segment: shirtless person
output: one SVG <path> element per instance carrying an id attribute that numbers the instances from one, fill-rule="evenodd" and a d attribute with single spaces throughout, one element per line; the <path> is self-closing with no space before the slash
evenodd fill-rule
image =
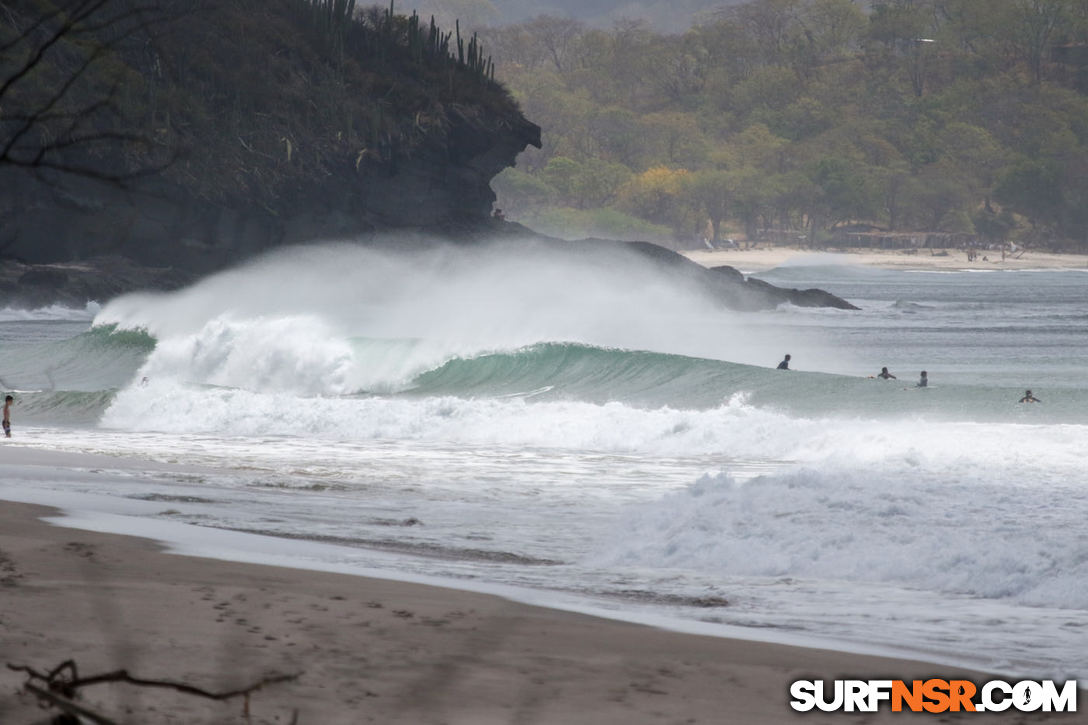
<path id="1" fill-rule="evenodd" d="M 1041 402 L 1040 400 L 1034 397 L 1030 389 L 1025 391 L 1025 395 L 1017 402 L 1022 403 L 1030 403 Z"/>
<path id="2" fill-rule="evenodd" d="M 887 380 L 888 379 L 898 379 L 894 375 L 890 373 L 887 367 L 883 367 L 880 373 L 876 377 Z"/>
<path id="3" fill-rule="evenodd" d="M 4 431 L 5 437 L 10 438 L 11 436 L 10 409 L 14 399 L 12 395 L 6 395 L 5 402 L 3 409 L 3 413 L 2 426 Z"/>

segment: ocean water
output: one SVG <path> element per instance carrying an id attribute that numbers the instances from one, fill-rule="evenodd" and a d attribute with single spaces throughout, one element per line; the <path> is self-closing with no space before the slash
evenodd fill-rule
<path id="1" fill-rule="evenodd" d="M 832 258 L 757 274 L 776 285 L 825 288 L 863 308 L 859 311 L 782 308 L 754 314 L 729 311 L 638 257 L 618 252 L 587 260 L 536 250 L 438 248 L 424 255 L 329 245 L 282 252 L 170 294 L 130 294 L 79 310 L 0 311 L 0 385 L 16 392 L 15 437 L 3 445 L 109 455 L 118 465 L 61 469 L 46 477 L 29 467 L 4 465 L 0 498 L 61 503 L 84 525 L 159 536 L 183 551 L 317 568 L 435 578 L 470 588 L 496 589 L 528 600 L 708 633 L 898 654 L 1022 675 L 1088 678 L 1088 349 L 1088 273 L 1077 271 L 904 272 L 847 266 Z M 1016 404 L 1028 387 L 1043 403 Z M 773 369 L 788 351 L 793 371 Z M 898 380 L 871 378 L 886 365 Z M 923 368 L 931 386 L 914 387 Z"/>

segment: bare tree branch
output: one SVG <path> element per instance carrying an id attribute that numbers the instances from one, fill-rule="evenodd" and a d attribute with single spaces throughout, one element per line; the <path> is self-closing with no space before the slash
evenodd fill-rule
<path id="1" fill-rule="evenodd" d="M 6 94 L 12 86 L 41 64 L 46 52 L 67 36 L 72 34 L 76 26 L 86 15 L 77 9 L 77 13 L 68 16 L 48 39 L 41 43 L 34 49 L 21 67 L 0 85 L 0 99 Z M 64 15 L 63 11 L 58 9 L 57 11 L 25 31 L 11 43 L 9 47 L 5 47 L 5 51 L 31 37 L 34 29 L 48 23 L 50 19 Z M 111 0 L 95 0 L 90 4 L 92 13 L 103 6 Z"/>
<path id="2" fill-rule="evenodd" d="M 21 32 L 10 12 L 8 22 L 16 36 L 1 47 L 0 58 L 14 59 L 23 50 L 24 60 L 0 66 L 0 166 L 55 172 L 117 183 L 162 171 L 176 161 L 177 153 L 162 142 L 138 131 L 142 119 L 126 118 L 123 108 L 116 102 L 121 80 L 115 77 L 109 90 L 95 90 L 105 79 L 91 73 L 109 58 L 118 56 L 126 43 L 138 35 L 174 21 L 195 9 L 191 4 L 171 4 L 164 10 L 158 2 L 137 0 L 72 0 L 66 5 L 31 20 Z M 51 72 L 60 76 L 42 89 L 40 76 Z M 116 130 L 126 126 L 135 130 Z"/>
<path id="3" fill-rule="evenodd" d="M 6 664 L 10 670 L 27 674 L 29 679 L 24 685 L 25 689 L 49 704 L 67 713 L 86 718 L 99 725 L 114 725 L 114 722 L 73 702 L 81 688 L 104 683 L 124 683 L 142 687 L 170 689 L 189 695 L 219 701 L 244 697 L 244 715 L 249 716 L 249 696 L 267 686 L 296 680 L 302 673 L 268 676 L 248 686 L 228 691 L 214 692 L 180 682 L 133 677 L 124 669 L 83 678 L 79 678 L 77 664 L 69 658 L 45 674 L 27 665 Z"/>
<path id="4" fill-rule="evenodd" d="M 26 682 L 24 686 L 27 691 L 36 696 L 41 700 L 57 708 L 66 714 L 82 718 L 98 725 L 117 725 L 114 721 L 106 718 L 68 699 Z"/>

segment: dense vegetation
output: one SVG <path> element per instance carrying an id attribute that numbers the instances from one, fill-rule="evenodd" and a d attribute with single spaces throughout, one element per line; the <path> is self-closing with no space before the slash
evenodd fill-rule
<path id="1" fill-rule="evenodd" d="M 458 123 L 477 123 L 483 133 L 521 117 L 514 101 L 493 79 L 494 67 L 476 38 L 461 34 L 459 26 L 445 31 L 417 17 L 394 14 L 394 7 L 357 9 L 355 0 L 24 0 L 0 4 L 0 169 L 10 174 L 13 167 L 118 180 L 144 174 L 170 183 L 198 200 L 220 204 L 251 204 L 277 212 L 288 204 L 303 205 L 316 180 L 363 175 L 374 169 L 391 169 L 425 145 L 442 147 L 454 113 Z"/>
<path id="2" fill-rule="evenodd" d="M 545 17 L 483 33 L 498 62 L 498 76 L 514 93 L 529 118 L 545 128 L 543 150 L 528 152 L 493 184 L 507 215 L 556 234 L 654 238 L 688 244 L 702 236 L 718 238 L 768 229 L 794 229 L 822 241 L 847 224 L 866 224 L 892 231 L 924 230 L 971 234 L 987 240 L 1084 247 L 1088 238 L 1088 4 L 1082 0 L 888 0 L 866 7 L 850 0 L 758 0 L 726 9 L 681 35 L 659 35 L 637 21 L 600 31 L 568 19 Z"/>

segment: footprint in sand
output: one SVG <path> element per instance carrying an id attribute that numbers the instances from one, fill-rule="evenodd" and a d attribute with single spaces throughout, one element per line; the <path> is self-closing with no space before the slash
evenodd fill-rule
<path id="1" fill-rule="evenodd" d="M 15 586 L 17 582 L 22 576 L 18 571 L 13 561 L 2 551 L 0 551 L 0 586 L 9 587 Z"/>
<path id="2" fill-rule="evenodd" d="M 63 546 L 64 550 L 78 555 L 89 560 L 95 560 L 96 556 L 96 546 L 82 542 L 69 542 Z"/>

